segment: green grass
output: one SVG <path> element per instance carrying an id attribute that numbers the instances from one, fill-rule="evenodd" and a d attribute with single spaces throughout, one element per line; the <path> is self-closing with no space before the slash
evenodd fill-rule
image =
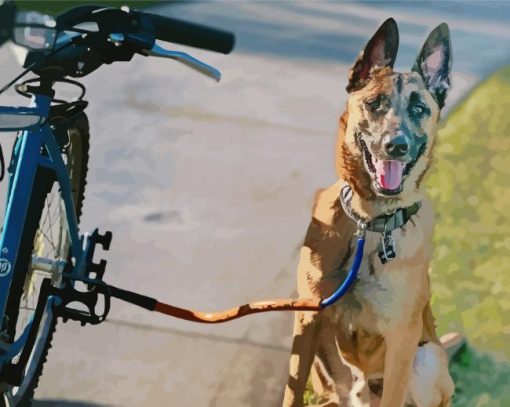
<path id="1" fill-rule="evenodd" d="M 140 0 L 136 1 L 124 0 L 111 0 L 107 1 L 101 0 L 96 1 L 92 0 L 88 1 L 68 0 L 53 1 L 19 0 L 16 3 L 19 9 L 27 11 L 37 11 L 55 16 L 64 11 L 82 5 L 94 5 L 120 7 L 126 5 L 133 8 L 141 8 L 160 3 L 164 1 L 148 0 Z"/>
<path id="2" fill-rule="evenodd" d="M 510 363 L 496 360 L 488 354 L 473 350 L 470 346 L 465 345 L 453 357 L 450 364 L 450 370 L 456 386 L 453 405 L 457 407 L 466 406 L 470 406 L 503 407 L 510 406 Z"/>
<path id="3" fill-rule="evenodd" d="M 510 368 L 508 363 L 496 361 L 510 358 L 510 240 L 510 67 L 504 67 L 482 82 L 451 112 L 439 134 L 436 158 L 428 182 L 430 194 L 434 201 L 436 213 L 436 227 L 434 235 L 435 254 L 432 266 L 433 306 L 440 333 L 459 331 L 465 333 L 473 347 L 496 356 L 468 350 L 452 361 L 451 370 L 457 385 L 455 406 L 510 406 Z"/>
<path id="4" fill-rule="evenodd" d="M 479 84 L 449 115 L 439 133 L 436 155 L 427 184 L 436 212 L 436 227 L 434 235 L 435 252 L 432 266 L 433 306 L 440 334 L 458 330 L 466 335 L 470 344 L 463 347 L 451 360 L 450 371 L 456 384 L 454 407 L 510 407 L 510 363 L 504 360 L 510 360 L 510 105 L 510 66 L 498 71 Z M 307 401 L 315 401 L 316 395 L 309 389 L 306 395 Z"/>
<path id="5" fill-rule="evenodd" d="M 434 201 L 437 217 L 434 237 L 435 255 L 432 267 L 433 304 L 440 332 L 455 331 L 464 332 L 475 347 L 497 353 L 510 359 L 510 347 L 508 341 L 510 332 L 510 229 L 510 66 L 497 72 L 477 86 L 470 94 L 449 116 L 439 135 L 436 160 L 428 183 L 430 194 Z"/>

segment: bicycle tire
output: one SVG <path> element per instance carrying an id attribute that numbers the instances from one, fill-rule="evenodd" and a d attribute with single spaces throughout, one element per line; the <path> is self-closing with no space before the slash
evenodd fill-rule
<path id="1" fill-rule="evenodd" d="M 23 230 L 20 250 L 18 256 L 7 309 L 6 315 L 16 314 L 15 320 L 19 319 L 20 304 L 25 293 L 32 288 L 27 281 L 33 279 L 36 272 L 30 269 L 32 256 L 36 250 L 40 250 L 43 233 L 41 223 L 46 221 L 45 214 L 45 209 L 52 209 L 46 205 L 54 190 L 57 186 L 57 200 L 61 203 L 55 176 L 51 170 L 39 168 L 36 174 L 35 182 L 28 208 L 26 221 Z M 35 390 L 38 386 L 56 328 L 57 318 L 53 316 L 49 319 L 49 315 L 45 314 L 41 322 L 35 343 L 20 386 L 12 386 L 0 382 L 0 406 L 8 406 L 27 407 L 31 405 Z M 64 150 L 72 187 L 76 216 L 79 222 L 82 211 L 88 166 L 89 138 L 90 138 L 88 120 L 84 112 L 68 119 L 68 124 L 64 130 L 68 136 L 68 143 Z M 64 241 L 62 250 L 66 251 L 62 257 L 69 259 L 70 248 L 67 240 L 67 247 Z M 55 276 L 54 284 L 60 284 L 59 276 Z M 60 215 L 64 220 L 65 225 L 65 215 L 61 211 Z M 58 221 L 62 230 L 62 219 Z"/>

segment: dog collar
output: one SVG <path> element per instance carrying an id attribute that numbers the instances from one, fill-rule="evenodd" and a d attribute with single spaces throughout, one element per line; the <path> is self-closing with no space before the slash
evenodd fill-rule
<path id="1" fill-rule="evenodd" d="M 369 221 L 358 214 L 352 209 L 351 204 L 353 192 L 350 186 L 346 184 L 341 188 L 340 195 L 340 200 L 345 213 L 358 224 L 362 223 L 366 224 L 366 230 L 379 233 L 390 233 L 394 230 L 400 228 L 406 224 L 410 218 L 418 212 L 421 207 L 421 202 L 416 202 L 412 205 L 404 208 L 399 208 L 391 214 L 381 215 Z"/>

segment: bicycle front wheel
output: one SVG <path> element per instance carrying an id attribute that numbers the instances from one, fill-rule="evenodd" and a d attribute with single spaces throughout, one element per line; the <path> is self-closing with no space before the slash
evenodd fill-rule
<path id="1" fill-rule="evenodd" d="M 51 170 L 40 168 L 37 172 L 24 226 L 21 243 L 6 311 L 9 322 L 8 331 L 11 341 L 17 339 L 34 313 L 39 296 L 42 280 L 50 277 L 54 286 L 62 286 L 62 277 L 59 271 L 53 267 L 49 270 L 42 266 L 59 260 L 70 261 L 70 241 L 67 231 L 66 214 L 59 190 L 59 184 L 55 182 L 55 176 Z M 63 159 L 66 164 L 71 184 L 74 204 L 78 221 L 81 214 L 88 167 L 89 133 L 88 121 L 85 113 L 81 113 L 68 120 L 68 124 L 59 140 Z M 19 387 L 0 382 L 0 406 L 30 406 L 48 353 L 56 326 L 56 318 L 45 312 L 42 318 L 33 347 L 24 372 L 22 381 Z M 19 355 L 12 362 L 17 362 Z"/>

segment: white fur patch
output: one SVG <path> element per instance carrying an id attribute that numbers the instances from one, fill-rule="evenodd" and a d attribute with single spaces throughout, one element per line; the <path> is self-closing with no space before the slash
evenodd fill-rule
<path id="1" fill-rule="evenodd" d="M 418 407 L 437 407 L 442 405 L 443 400 L 448 399 L 452 394 L 454 387 L 453 382 L 449 374 L 448 370 L 446 357 L 443 350 L 436 344 L 431 343 L 418 347 L 414 362 L 410 386 L 411 398 Z"/>

